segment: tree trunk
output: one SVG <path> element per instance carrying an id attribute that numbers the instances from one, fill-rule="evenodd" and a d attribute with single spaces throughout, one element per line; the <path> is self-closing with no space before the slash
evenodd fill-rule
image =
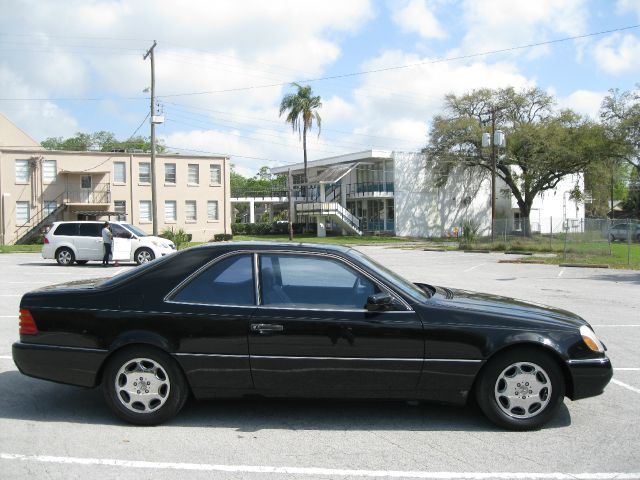
<path id="1" fill-rule="evenodd" d="M 305 199 L 305 203 L 309 203 L 309 194 L 308 196 L 309 190 L 308 180 L 307 165 L 307 155 L 306 138 L 307 128 L 305 124 L 303 127 L 303 147 L 304 169 L 304 183 Z M 305 216 L 305 230 L 308 231 L 309 229 L 309 216 L 307 213 Z"/>
<path id="2" fill-rule="evenodd" d="M 519 203 L 519 207 L 521 219 L 521 223 L 523 234 L 523 236 L 528 238 L 532 236 L 531 228 L 530 215 L 532 204 L 533 203 L 529 201 L 522 202 L 524 203 Z"/>

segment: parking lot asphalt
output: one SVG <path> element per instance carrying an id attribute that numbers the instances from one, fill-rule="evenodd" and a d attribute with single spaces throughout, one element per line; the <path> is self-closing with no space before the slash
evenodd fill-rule
<path id="1" fill-rule="evenodd" d="M 135 427 L 121 423 L 111 415 L 103 401 L 101 391 L 71 387 L 25 377 L 18 372 L 11 358 L 11 344 L 17 339 L 18 307 L 21 295 L 30 289 L 65 281 L 111 275 L 130 267 L 102 269 L 98 264 L 62 268 L 36 254 L 0 254 L 0 478 L 140 478 L 275 479 L 438 478 L 442 479 L 537 478 L 553 479 L 576 478 L 640 478 L 640 356 L 636 342 L 640 342 L 640 272 L 497 263 L 505 255 L 409 250 L 368 245 L 359 249 L 410 280 L 509 296 L 568 309 L 587 318 L 608 348 L 615 369 L 613 380 L 602 396 L 564 404 L 556 418 L 540 431 L 521 433 L 502 431 L 490 424 L 477 409 L 401 402 L 309 401 L 251 399 L 189 402 L 175 420 L 158 427 Z"/>

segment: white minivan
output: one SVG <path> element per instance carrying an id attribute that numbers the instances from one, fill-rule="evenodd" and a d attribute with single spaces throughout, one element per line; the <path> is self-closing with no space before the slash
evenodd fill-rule
<path id="1" fill-rule="evenodd" d="M 104 222 L 98 221 L 63 221 L 53 223 L 49 231 L 45 234 L 42 255 L 44 259 L 55 259 L 60 265 L 85 264 L 89 261 L 102 261 L 104 254 L 104 248 L 101 234 Z M 112 259 L 119 261 L 134 261 L 138 264 L 146 263 L 159 257 L 176 252 L 176 247 L 172 241 L 160 237 L 150 236 L 134 226 L 125 222 L 110 221 L 113 236 L 112 253 Z"/>

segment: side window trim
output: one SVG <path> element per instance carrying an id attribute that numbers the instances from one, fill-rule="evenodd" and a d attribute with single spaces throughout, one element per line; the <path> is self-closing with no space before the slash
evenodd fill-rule
<path id="1" fill-rule="evenodd" d="M 359 273 L 371 281 L 379 288 L 390 295 L 401 303 L 404 309 L 394 311 L 394 313 L 403 312 L 413 312 L 413 310 L 403 297 L 385 284 L 364 270 L 355 265 L 347 259 L 340 256 L 326 253 L 304 252 L 296 251 L 275 250 L 271 251 L 261 251 L 256 254 L 260 256 L 259 262 L 256 263 L 254 274 L 256 282 L 261 292 L 262 286 L 260 269 L 262 265 L 262 255 L 315 256 L 315 257 L 330 258 L 343 264 L 349 269 Z M 272 306 L 262 304 L 262 298 L 259 298 L 258 307 L 268 309 L 274 309 L 316 311 L 324 311 L 328 310 L 343 311 L 365 311 L 365 309 L 349 308 L 335 308 L 327 309 L 307 307 L 289 307 L 280 305 Z M 257 301 L 259 296 L 256 296 Z"/>
<path id="2" fill-rule="evenodd" d="M 211 306 L 238 307 L 254 307 L 258 306 L 257 290 L 254 291 L 254 300 L 253 304 L 239 305 L 215 304 L 177 301 L 173 299 L 180 291 L 198 277 L 202 273 L 209 269 L 214 267 L 215 264 L 233 256 L 241 256 L 243 255 L 252 256 L 252 269 L 254 289 L 257 289 L 257 283 L 255 279 L 257 274 L 256 270 L 257 254 L 251 251 L 238 251 L 228 252 L 212 259 L 187 277 L 175 287 L 163 298 L 163 302 L 175 304 L 187 304 Z"/>

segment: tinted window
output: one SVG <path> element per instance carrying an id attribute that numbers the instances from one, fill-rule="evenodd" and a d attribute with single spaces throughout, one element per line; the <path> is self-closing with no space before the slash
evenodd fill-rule
<path id="1" fill-rule="evenodd" d="M 305 308 L 335 308 L 364 309 L 368 296 L 380 292 L 379 288 L 365 276 L 336 259 L 307 255 L 261 255 L 260 275 L 262 294 L 262 304 L 267 305 L 298 306 Z"/>
<path id="2" fill-rule="evenodd" d="M 173 301 L 189 303 L 224 305 L 255 305 L 252 259 L 252 255 L 235 255 L 215 263 L 191 281 L 172 298 Z"/>
<path id="3" fill-rule="evenodd" d="M 112 233 L 114 237 L 119 238 L 131 238 L 132 234 L 124 228 L 117 224 L 111 224 Z"/>
<path id="4" fill-rule="evenodd" d="M 79 223 L 64 223 L 57 226 L 56 230 L 54 231 L 54 235 L 59 236 L 78 236 L 78 229 Z"/>
<path id="5" fill-rule="evenodd" d="M 80 223 L 80 231 L 79 235 L 86 237 L 101 237 L 102 224 L 96 223 Z"/>

